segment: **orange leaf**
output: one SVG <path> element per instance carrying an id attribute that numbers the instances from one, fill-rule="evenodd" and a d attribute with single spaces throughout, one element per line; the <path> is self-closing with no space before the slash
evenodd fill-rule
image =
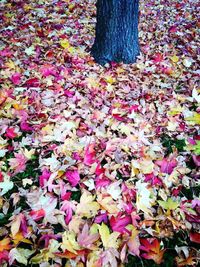
<path id="1" fill-rule="evenodd" d="M 84 250 L 78 250 L 77 251 L 76 250 L 77 254 L 75 254 L 67 250 L 64 250 L 66 251 L 62 253 L 56 252 L 58 253 L 54 253 L 55 255 L 61 257 L 61 258 L 74 259 L 78 256 L 82 256 L 87 252 Z"/>
<path id="2" fill-rule="evenodd" d="M 161 264 L 165 250 L 166 249 L 161 250 L 160 247 L 160 242 L 156 239 L 148 238 L 150 239 L 140 239 L 141 244 L 140 249 L 146 252 L 141 255 L 141 256 L 146 259 L 152 259 L 155 263 L 160 264 Z"/>
<path id="3" fill-rule="evenodd" d="M 4 239 L 0 241 L 0 252 L 4 251 L 5 250 L 10 250 L 11 248 L 10 242 L 10 238 L 4 238 Z"/>

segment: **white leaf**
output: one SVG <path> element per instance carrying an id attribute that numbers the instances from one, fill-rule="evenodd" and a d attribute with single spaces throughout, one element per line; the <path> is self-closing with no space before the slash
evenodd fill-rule
<path id="1" fill-rule="evenodd" d="M 4 180 L 4 182 L 0 182 L 0 187 L 2 190 L 0 194 L 1 196 L 5 194 L 10 190 L 13 188 L 14 184 L 13 182 L 8 180 Z"/>
<path id="2" fill-rule="evenodd" d="M 192 92 L 192 96 L 199 104 L 200 102 L 200 90 L 197 91 L 195 87 Z"/>

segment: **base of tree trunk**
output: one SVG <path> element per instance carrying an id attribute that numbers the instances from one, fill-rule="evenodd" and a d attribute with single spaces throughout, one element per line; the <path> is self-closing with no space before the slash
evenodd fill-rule
<path id="1" fill-rule="evenodd" d="M 97 0 L 97 13 L 96 34 L 95 41 L 93 46 L 91 50 L 91 53 L 97 63 L 104 65 L 109 62 L 113 62 L 134 63 L 140 51 L 139 49 L 138 36 L 138 12 L 139 0 Z"/>

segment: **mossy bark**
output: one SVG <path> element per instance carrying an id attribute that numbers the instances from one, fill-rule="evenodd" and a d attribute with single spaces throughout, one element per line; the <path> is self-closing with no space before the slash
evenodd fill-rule
<path id="1" fill-rule="evenodd" d="M 91 53 L 97 63 L 103 65 L 109 62 L 118 62 L 131 63 L 135 62 L 137 57 L 139 53 L 138 32 L 138 18 L 139 0 L 97 0 L 97 11 L 96 34 L 95 41 L 93 46 L 91 50 Z"/>

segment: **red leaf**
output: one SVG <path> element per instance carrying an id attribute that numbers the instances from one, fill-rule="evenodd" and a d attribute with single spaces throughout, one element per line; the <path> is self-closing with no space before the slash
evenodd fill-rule
<path id="1" fill-rule="evenodd" d="M 156 64 L 162 62 L 164 58 L 162 54 L 160 53 L 155 53 L 155 54 L 153 58 L 153 62 Z"/>
<path id="2" fill-rule="evenodd" d="M 146 252 L 146 253 L 141 254 L 142 257 L 146 259 L 152 259 L 155 263 L 160 264 L 161 264 L 165 250 L 166 249 L 161 250 L 160 247 L 160 241 L 159 243 L 158 239 L 148 238 L 150 239 L 140 239 L 141 244 L 140 249 Z"/>
<path id="3" fill-rule="evenodd" d="M 190 233 L 190 239 L 192 242 L 199 243 L 200 245 L 200 233 L 194 232 L 192 233 Z"/>

